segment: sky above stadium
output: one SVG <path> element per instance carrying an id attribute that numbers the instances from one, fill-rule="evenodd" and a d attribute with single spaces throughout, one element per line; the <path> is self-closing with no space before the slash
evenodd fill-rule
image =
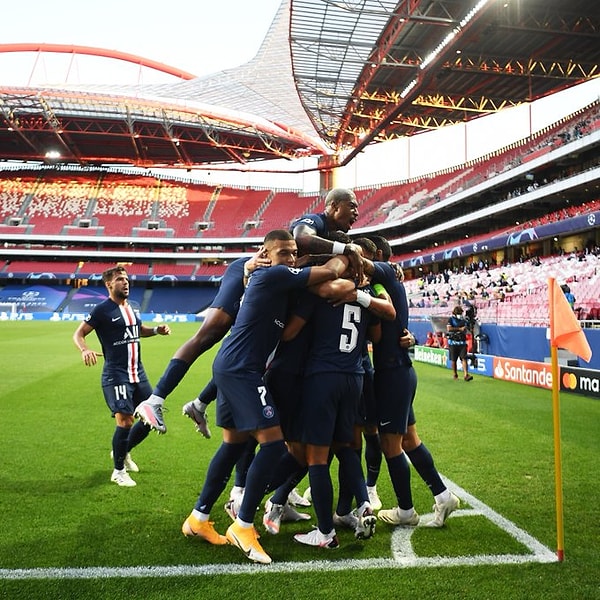
<path id="1" fill-rule="evenodd" d="M 26 12 L 21 11 L 18 18 L 8 18 L 2 32 L 2 43 L 44 43 L 92 46 L 134 54 L 178 68 L 198 76 L 206 75 L 246 63 L 254 57 L 270 26 L 282 0 L 172 0 L 168 2 L 156 0 L 104 0 L 97 2 L 74 0 L 27 0 Z M 72 62 L 69 57 L 48 54 L 38 55 L 34 53 L 0 54 L 0 85 L 17 85 L 67 82 L 74 83 L 135 83 L 140 69 L 101 59 L 78 57 Z M 161 75 L 144 72 L 142 83 L 154 83 Z"/>

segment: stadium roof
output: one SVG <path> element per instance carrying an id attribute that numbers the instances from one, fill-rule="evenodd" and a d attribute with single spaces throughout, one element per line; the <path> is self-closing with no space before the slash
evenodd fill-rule
<path id="1" fill-rule="evenodd" d="M 176 75 L 177 82 L 158 85 L 108 86 L 104 85 L 10 88 L 0 86 L 0 160 L 55 161 L 85 165 L 119 164 L 140 166 L 181 167 L 319 155 L 323 167 L 346 163 L 369 144 L 413 134 L 464 121 L 536 99 L 600 75 L 600 3 L 581 0 L 284 0 L 256 57 L 246 65 L 199 79 L 157 63 L 146 65 Z M 97 49 L 38 45 L 39 52 L 89 53 L 142 64 L 145 59 Z M 2 45 L 0 51 L 17 51 L 16 46 Z"/>

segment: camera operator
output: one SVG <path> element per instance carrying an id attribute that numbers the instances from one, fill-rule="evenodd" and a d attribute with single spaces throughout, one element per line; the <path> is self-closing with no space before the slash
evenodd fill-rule
<path id="1" fill-rule="evenodd" d="M 465 381 L 470 381 L 474 378 L 468 373 L 467 348 L 467 334 L 469 331 L 468 322 L 463 316 L 463 307 L 459 305 L 453 309 L 452 315 L 449 319 L 447 325 L 448 350 L 454 379 L 458 379 L 457 364 L 459 359 L 461 359 L 463 371 Z"/>

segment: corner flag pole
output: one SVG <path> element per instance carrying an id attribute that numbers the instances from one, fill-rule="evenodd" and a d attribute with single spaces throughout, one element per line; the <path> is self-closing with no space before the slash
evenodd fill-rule
<path id="1" fill-rule="evenodd" d="M 565 348 L 589 363 L 592 357 L 592 350 L 584 334 L 580 324 L 564 294 L 554 278 L 548 278 L 550 322 L 550 336 L 552 371 L 553 412 L 554 434 L 555 466 L 555 475 L 557 523 L 557 560 L 562 561 L 564 557 L 563 511 L 561 453 L 560 446 L 561 441 L 560 422 L 559 387 L 559 372 L 557 354 L 557 348 Z"/>
<path id="2" fill-rule="evenodd" d="M 562 562 L 564 558 L 564 532 L 563 509 L 562 470 L 561 447 L 560 407 L 559 390 L 559 374 L 557 345 L 556 347 L 554 326 L 555 322 L 555 300 L 554 296 L 555 290 L 554 279 L 549 279 L 550 338 L 552 385 L 553 424 L 554 442 L 555 484 L 556 519 L 557 533 L 557 557 L 559 562 Z"/>
<path id="3" fill-rule="evenodd" d="M 560 563 L 564 558 L 564 534 L 563 511 L 562 471 L 561 450 L 561 437 L 560 414 L 559 387 L 559 374 L 557 352 L 557 347 L 551 344 L 552 397 L 553 414 L 554 450 L 555 474 L 556 523 L 557 527 L 557 557 Z"/>

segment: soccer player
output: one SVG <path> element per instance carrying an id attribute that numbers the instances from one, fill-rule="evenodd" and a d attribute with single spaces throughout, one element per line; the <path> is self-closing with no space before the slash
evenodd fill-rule
<path id="1" fill-rule="evenodd" d="M 374 387 L 374 370 L 369 352 L 365 347 L 363 358 L 364 371 L 362 396 L 363 422 L 362 432 L 365 442 L 365 450 L 364 455 L 366 470 L 366 481 L 370 504 L 373 510 L 377 511 L 382 508 L 382 503 L 378 495 L 376 484 L 380 471 L 382 459 L 382 454 L 377 427 L 377 420 Z M 373 241 L 365 237 L 355 238 L 354 243 L 361 247 L 363 256 L 372 261 L 377 255 L 377 247 Z M 388 298 L 387 294 L 383 293 L 380 297 Z M 362 446 L 356 449 L 360 450 L 362 456 Z M 374 292 L 380 295 L 375 287 Z M 338 512 L 337 515 L 343 515 L 343 512 Z"/>
<path id="2" fill-rule="evenodd" d="M 104 357 L 104 366 L 102 372 L 102 388 L 106 402 L 116 422 L 116 426 L 112 441 L 112 458 L 115 465 L 110 480 L 123 488 L 137 485 L 127 471 L 138 472 L 138 467 L 131 457 L 131 450 L 147 437 L 151 428 L 141 422 L 135 423 L 134 412 L 137 405 L 152 392 L 141 359 L 140 338 L 158 335 L 170 335 L 170 328 L 165 324 L 152 328 L 142 324 L 138 310 L 129 304 L 129 279 L 125 269 L 118 266 L 103 271 L 102 278 L 110 297 L 98 304 L 78 327 L 73 336 L 74 343 L 81 352 L 85 366 L 96 366 L 99 355 Z M 102 348 L 102 354 L 88 348 L 86 337 L 95 330 Z"/>
<path id="3" fill-rule="evenodd" d="M 309 515 L 292 510 L 290 499 L 295 495 L 303 507 L 311 504 L 297 494 L 295 487 L 308 472 L 305 454 L 305 446 L 302 442 L 302 429 L 299 416 L 302 402 L 302 388 L 304 380 L 304 368 L 310 349 L 309 328 L 300 327 L 292 339 L 281 341 L 265 375 L 265 379 L 279 411 L 281 426 L 288 448 L 298 463 L 298 469 L 275 492 L 266 502 L 263 523 L 267 531 L 272 534 L 279 533 L 281 522 L 303 520 Z M 351 239 L 346 232 L 358 215 L 355 195 L 349 190 L 338 188 L 328 193 L 325 213 L 306 215 L 299 218 L 292 227 L 297 242 L 306 250 L 321 250 L 332 256 L 334 243 L 338 243 L 339 253 L 343 253 L 346 246 L 351 244 Z M 322 285 L 315 292 L 333 301 L 350 291 L 355 293 L 355 286 L 350 282 L 339 279 L 334 282 Z M 308 265 L 315 259 L 321 261 L 325 255 L 306 254 L 302 256 Z M 299 245 L 299 256 L 303 252 Z"/>
<path id="4" fill-rule="evenodd" d="M 382 321 L 382 338 L 373 348 L 373 359 L 375 371 L 375 392 L 381 445 L 398 503 L 398 507 L 378 511 L 378 519 L 394 525 L 415 526 L 419 523 L 419 516 L 414 509 L 410 484 L 410 469 L 407 457 L 434 495 L 434 519 L 425 525 L 431 527 L 442 527 L 447 517 L 460 506 L 459 498 L 448 490 L 442 481 L 435 467 L 432 455 L 417 434 L 413 403 L 416 392 L 417 378 L 408 350 L 414 343 L 414 338 L 408 330 L 408 304 L 401 274 L 388 262 L 391 256 L 391 249 L 388 242 L 380 236 L 370 236 L 378 248 L 377 259 L 382 262 L 370 263 L 366 261 L 365 268 L 372 276 L 373 281 L 382 284 L 389 295 L 396 310 L 396 319 L 392 321 Z"/>
<path id="5" fill-rule="evenodd" d="M 287 521 L 310 520 L 310 515 L 297 512 L 291 505 L 290 500 L 294 490 L 308 472 L 305 457 L 304 446 L 301 442 L 302 432 L 299 416 L 301 405 L 304 376 L 304 368 L 310 347 L 310 340 L 308 328 L 304 328 L 294 338 L 288 341 L 281 340 L 265 374 L 265 380 L 279 413 L 280 425 L 289 451 L 296 461 L 297 467 L 285 482 L 280 485 L 266 502 L 263 524 L 268 532 L 274 535 L 279 533 L 281 522 Z"/>
<path id="6" fill-rule="evenodd" d="M 365 284 L 357 290 L 351 282 L 352 293 L 346 302 L 329 302 L 312 294 L 305 294 L 286 328 L 286 337 L 291 336 L 300 325 L 309 328 L 311 342 L 304 373 L 301 416 L 303 427 L 302 440 L 305 444 L 312 498 L 318 521 L 318 527 L 305 534 L 298 534 L 293 538 L 300 543 L 323 548 L 336 548 L 338 544 L 333 518 L 333 490 L 329 466 L 330 450 L 334 451 L 339 461 L 344 480 L 357 502 L 357 516 L 353 525 L 357 539 L 367 539 L 373 535 L 376 519 L 372 512 L 358 454 L 352 447 L 362 389 L 363 369 L 362 361 L 367 335 L 374 340 L 378 338 L 379 322 L 374 320 L 368 309 L 388 319 L 395 318 L 394 308 L 388 300 L 373 298 Z"/>
<path id="7" fill-rule="evenodd" d="M 289 292 L 337 278 L 348 267 L 348 258 L 335 256 L 322 266 L 296 269 L 297 245 L 290 233 L 284 230 L 275 230 L 268 233 L 264 240 L 264 256 L 270 260 L 270 268 L 259 268 L 250 276 L 242 304 L 229 336 L 225 338 L 213 363 L 213 374 L 218 391 L 217 402 L 217 424 L 222 427 L 223 441 L 210 463 L 202 490 L 195 507 L 182 526 L 183 534 L 199 536 L 214 544 L 230 543 L 236 546 L 252 561 L 268 564 L 272 559 L 260 545 L 254 523 L 255 513 L 273 476 L 273 469 L 287 453 L 276 409 L 263 377 L 266 365 L 281 336 L 287 315 Z M 210 510 L 224 489 L 233 467 L 243 452 L 250 435 L 258 441 L 259 449 L 248 471 L 244 496 L 237 517 L 224 536 L 218 534 L 209 520 Z"/>
<path id="8" fill-rule="evenodd" d="M 359 216 L 357 199 L 353 191 L 343 188 L 334 188 L 326 195 L 324 213 L 306 214 L 300 217 L 293 223 L 291 229 L 298 246 L 298 256 L 310 255 L 337 254 L 346 254 L 360 281 L 362 274 L 361 249 L 354 243 L 344 243 L 328 239 L 328 234 L 335 231 L 347 233 Z"/>
<path id="9" fill-rule="evenodd" d="M 238 258 L 229 265 L 223 276 L 219 290 L 207 312 L 203 323 L 196 333 L 176 351 L 151 395 L 137 406 L 136 414 L 142 421 L 160 434 L 166 433 L 166 426 L 164 422 L 162 409 L 165 400 L 180 382 L 196 359 L 222 339 L 230 329 L 236 317 L 244 290 L 244 279 L 258 266 L 268 266 L 269 262 L 261 248 L 254 256 Z M 191 418 L 196 425 L 196 429 L 206 437 L 210 435 L 207 425 L 204 404 L 197 398 L 183 406 L 183 414 Z"/>

